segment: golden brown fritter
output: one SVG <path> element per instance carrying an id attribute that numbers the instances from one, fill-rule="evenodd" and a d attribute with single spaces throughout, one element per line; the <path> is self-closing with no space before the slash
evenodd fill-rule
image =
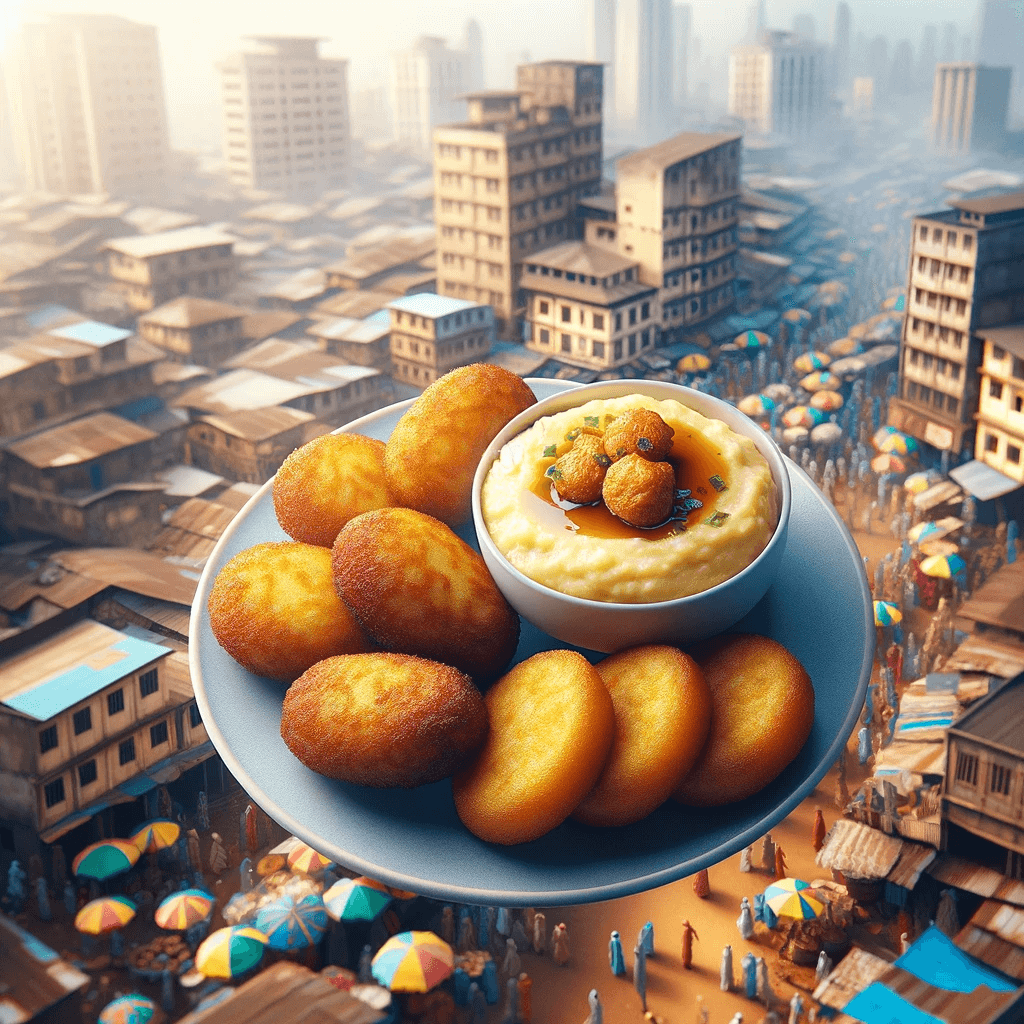
<path id="1" fill-rule="evenodd" d="M 608 509 L 625 522 L 640 528 L 654 527 L 666 521 L 672 513 L 675 488 L 675 474 L 670 462 L 651 462 L 635 454 L 630 454 L 613 463 L 607 472 L 601 494 Z"/>
<path id="2" fill-rule="evenodd" d="M 484 743 L 489 728 L 485 702 L 469 677 L 449 666 L 404 654 L 376 653 L 328 658 L 312 666 L 290 686 L 283 701 L 281 735 L 291 752 L 310 769 L 326 776 L 365 786 L 410 788 L 444 779 L 465 766 Z"/>
<path id="3" fill-rule="evenodd" d="M 341 433 L 320 436 L 295 450 L 286 458 L 275 476 L 272 489 L 275 512 L 282 529 L 295 540 L 331 548 L 338 533 L 348 520 L 361 513 L 393 504 L 384 473 L 384 445 L 382 441 L 355 434 Z"/>
<path id="4" fill-rule="evenodd" d="M 257 675 L 290 682 L 319 660 L 335 655 L 370 651 L 375 648 L 344 603 L 338 597 L 332 584 L 331 549 L 297 542 L 268 542 L 246 549 L 235 556 L 217 573 L 208 602 L 211 629 L 219 643 L 239 664 Z"/>
<path id="5" fill-rule="evenodd" d="M 515 416 L 537 401 L 529 387 L 515 374 L 491 364 L 474 364 L 457 368 L 431 384 L 399 420 L 385 447 L 385 472 L 396 503 L 428 514 L 454 527 L 470 519 L 472 481 L 482 453 L 493 438 Z"/>
<path id="6" fill-rule="evenodd" d="M 479 681 L 496 678 L 514 656 L 519 636 L 519 618 L 494 583 L 481 556 L 440 521 L 413 509 L 389 508 L 366 513 L 351 520 L 338 535 L 332 554 L 334 587 L 372 639 L 384 649 L 416 655 L 455 666 Z"/>
<path id="7" fill-rule="evenodd" d="M 671 450 L 674 431 L 656 412 L 646 409 L 633 409 L 615 418 L 606 428 L 604 436 L 605 453 L 615 462 L 632 453 L 653 462 L 665 460 Z"/>
<path id="8" fill-rule="evenodd" d="M 588 504 L 598 501 L 601 497 L 603 483 L 610 460 L 604 452 L 602 438 L 589 434 L 582 434 L 574 440 L 571 450 L 558 459 L 549 473 L 559 497 L 577 504 Z"/>

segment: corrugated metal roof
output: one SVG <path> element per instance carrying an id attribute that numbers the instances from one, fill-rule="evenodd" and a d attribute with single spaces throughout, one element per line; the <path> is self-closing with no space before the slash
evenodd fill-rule
<path id="1" fill-rule="evenodd" d="M 823 979 L 813 991 L 813 998 L 823 1005 L 840 1011 L 852 998 L 875 980 L 891 966 L 889 962 L 868 951 L 854 946 L 827 977 Z"/>
<path id="2" fill-rule="evenodd" d="M 972 924 L 968 924 L 955 937 L 956 945 L 966 953 L 990 965 L 1005 974 L 1024 982 L 1024 949 Z"/>
<path id="3" fill-rule="evenodd" d="M 996 900 L 989 899 L 984 902 L 971 919 L 972 924 L 998 936 L 1002 939 L 1024 949 L 1024 908 L 1019 907 Z"/>
<path id="4" fill-rule="evenodd" d="M 217 503 L 199 498 L 193 498 L 181 505 L 171 516 L 168 525 L 191 532 L 199 536 L 218 539 L 235 515 L 233 510 Z"/>
<path id="5" fill-rule="evenodd" d="M 1008 493 L 1020 487 L 1020 482 L 1000 472 L 983 461 L 975 459 L 949 470 L 949 476 L 970 494 L 982 501 L 990 500 Z"/>
<path id="6" fill-rule="evenodd" d="M 101 412 L 52 428 L 7 446 L 7 451 L 37 468 L 41 469 L 80 464 L 121 449 L 152 440 L 157 434 L 130 421 L 106 412 Z"/>
<path id="7" fill-rule="evenodd" d="M 176 407 L 191 408 L 217 414 L 229 414 L 244 410 L 257 410 L 281 405 L 318 389 L 249 369 L 237 369 L 184 391 L 173 403 Z"/>
<path id="8" fill-rule="evenodd" d="M 79 574 L 144 595 L 174 602 L 187 607 L 191 606 L 199 576 L 195 571 L 169 563 L 155 553 L 128 548 L 86 548 L 64 550 L 52 556 L 55 562 Z"/>
<path id="9" fill-rule="evenodd" d="M 933 847 L 922 844 L 904 841 L 899 857 L 894 867 L 887 876 L 887 881 L 911 890 L 915 887 L 921 875 L 927 866 L 935 860 L 938 851 Z"/>
<path id="10" fill-rule="evenodd" d="M 616 161 L 616 172 L 621 180 L 626 174 L 643 175 L 662 173 L 671 165 L 731 142 L 742 139 L 742 135 L 734 133 L 721 133 L 683 132 L 653 146 L 638 150 Z"/>
<path id="11" fill-rule="evenodd" d="M 999 627 L 1020 636 L 1024 636 L 1024 558 L 1012 563 L 1003 565 L 966 601 L 957 610 L 957 615 L 978 622 Z"/>
<path id="12" fill-rule="evenodd" d="M 245 338 L 256 340 L 262 340 L 271 336 L 279 331 L 283 331 L 302 320 L 303 316 L 288 310 L 268 310 L 255 311 L 247 314 L 242 321 L 242 333 Z"/>
<path id="13" fill-rule="evenodd" d="M 78 623 L 0 664 L 0 700 L 6 707 L 40 721 L 45 721 L 167 654 L 168 648 L 134 638 L 96 622 L 86 620 Z"/>
<path id="14" fill-rule="evenodd" d="M 225 413 L 220 415 L 206 415 L 199 418 L 199 422 L 204 422 L 233 436 L 256 442 L 271 438 L 302 424 L 316 420 L 315 416 L 302 410 L 274 406 L 268 408 L 245 410 Z"/>
<path id="15" fill-rule="evenodd" d="M 229 244 L 236 240 L 233 236 L 215 228 L 204 226 L 189 226 L 183 228 L 146 235 L 132 236 L 109 240 L 105 244 L 106 248 L 140 259 L 145 259 L 157 256 L 211 246 Z"/>
<path id="16" fill-rule="evenodd" d="M 991 898 L 1020 907 L 1024 907 L 1024 881 L 1008 878 L 998 871 L 977 864 L 955 856 L 942 853 L 926 869 L 927 873 L 943 884 L 968 891 L 987 898 Z"/>
<path id="17" fill-rule="evenodd" d="M 955 732 L 993 743 L 1024 755 L 1024 675 L 1018 675 L 1003 686 L 976 703 L 953 727 Z M 1024 606 L 1024 591 L 1019 599 Z M 1024 575 L 1020 578 L 1024 585 Z"/>
<path id="18" fill-rule="evenodd" d="M 979 672 L 1008 679 L 1024 671 L 1024 641 L 990 632 L 972 634 L 942 664 L 946 670 L 964 672 Z"/>
<path id="19" fill-rule="evenodd" d="M 279 298 L 289 302 L 300 302 L 307 301 L 321 295 L 327 290 L 326 275 L 322 269 L 313 267 L 306 267 L 285 278 L 261 293 L 274 298 Z"/>
<path id="20" fill-rule="evenodd" d="M 237 512 L 258 492 L 260 485 L 247 482 L 240 482 L 233 485 L 215 498 L 216 502 Z"/>
<path id="21" fill-rule="evenodd" d="M 906 771 L 922 775 L 929 774 L 944 775 L 946 766 L 945 743 L 941 742 L 894 741 L 879 751 L 876 760 L 874 774 L 880 777 Z"/>
<path id="22" fill-rule="evenodd" d="M 78 1014 L 69 1004 L 62 1011 L 52 1010 L 74 993 L 90 984 L 90 977 L 70 964 L 33 935 L 22 929 L 9 917 L 0 914 L 0 989 L 5 1007 L 5 1020 L 20 1021 L 70 1019 Z"/>
<path id="23" fill-rule="evenodd" d="M 331 316 L 345 316 L 357 318 L 367 317 L 383 309 L 394 297 L 388 293 L 365 290 L 342 291 L 342 292 L 317 304 L 316 308 L 319 313 Z"/>
<path id="24" fill-rule="evenodd" d="M 177 329 L 184 329 L 230 319 L 236 319 L 248 315 L 248 311 L 241 307 L 211 299 L 194 296 L 180 296 L 140 316 L 139 323 L 147 323 Z"/>
<path id="25" fill-rule="evenodd" d="M 81 342 L 95 348 L 102 348 L 114 343 L 131 337 L 132 332 L 127 330 L 103 323 L 90 320 L 84 320 L 77 323 L 62 327 L 51 329 L 48 334 L 55 336 Z"/>
<path id="26" fill-rule="evenodd" d="M 895 865 L 904 845 L 903 841 L 861 823 L 847 819 L 837 819 L 826 837 L 824 846 L 816 856 L 816 863 L 823 868 L 833 869 L 851 877 L 869 879 L 882 879 L 887 877 Z"/>

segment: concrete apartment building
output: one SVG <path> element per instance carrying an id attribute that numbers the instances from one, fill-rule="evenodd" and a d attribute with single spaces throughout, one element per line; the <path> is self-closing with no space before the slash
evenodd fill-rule
<path id="1" fill-rule="evenodd" d="M 1000 150 L 1004 145 L 1013 69 L 1009 67 L 987 67 L 972 63 L 939 63 L 935 69 L 932 111 L 932 144 L 938 150 L 951 155 L 965 154 L 979 150 Z"/>
<path id="2" fill-rule="evenodd" d="M 318 37 L 266 37 L 252 37 L 251 49 L 230 56 L 217 66 L 221 76 L 224 154 L 230 180 L 240 185 L 311 199 L 344 183 L 349 163 L 350 130 L 346 60 L 321 58 Z"/>
<path id="3" fill-rule="evenodd" d="M 740 194 L 741 135 L 729 133 L 684 133 L 619 159 L 616 166 L 616 223 L 614 228 L 602 222 L 588 223 L 587 240 L 601 243 L 638 263 L 640 282 L 658 288 L 663 342 L 677 341 L 695 324 L 733 309 Z"/>
<path id="4" fill-rule="evenodd" d="M 390 340 L 394 379 L 423 389 L 439 377 L 459 366 L 481 361 L 490 353 L 495 339 L 495 313 L 490 305 L 426 293 L 396 299 L 386 304 L 391 316 Z"/>
<path id="5" fill-rule="evenodd" d="M 975 451 L 975 422 L 979 409 L 979 369 L 982 363 L 984 330 L 1024 322 L 1024 191 L 952 200 L 949 209 L 914 217 L 907 283 L 907 306 L 901 346 L 899 392 L 889 403 L 889 423 L 935 448 L 956 454 Z"/>
<path id="6" fill-rule="evenodd" d="M 538 353 L 580 366 L 604 370 L 633 360 L 637 354 L 655 346 L 659 336 L 660 305 L 657 286 L 640 282 L 638 261 L 582 241 L 570 241 L 532 255 L 524 267 L 521 285 L 526 297 L 528 324 L 525 346 Z"/>
<path id="7" fill-rule="evenodd" d="M 11 831 L 15 853 L 25 861 L 30 855 L 120 803 L 131 802 L 157 785 L 178 778 L 181 772 L 214 754 L 196 705 L 184 652 L 127 634 L 90 619 L 84 619 L 0 662 L 0 818 Z"/>
<path id="8" fill-rule="evenodd" d="M 1019 484 L 1024 483 L 1024 339 L 1024 321 L 1010 326 L 978 329 L 983 345 L 981 365 L 975 458 Z"/>
<path id="9" fill-rule="evenodd" d="M 395 140 L 413 152 L 429 156 L 431 150 L 433 129 L 439 125 L 463 120 L 465 109 L 463 95 L 473 88 L 469 83 L 471 53 L 450 47 L 443 38 L 421 35 L 409 49 L 393 55 L 390 70 L 390 94 Z"/>
<path id="10" fill-rule="evenodd" d="M 602 66 L 583 62 L 552 61 L 520 66 L 516 91 L 476 93 L 468 97 L 468 121 L 435 129 L 434 151 L 437 293 L 492 306 L 501 336 L 518 338 L 516 322 L 523 309 L 518 285 L 522 263 L 532 252 L 578 236 L 577 199 L 599 191 L 602 159 Z"/>
<path id="11" fill-rule="evenodd" d="M 42 22 L 26 22 L 9 42 L 3 62 L 3 81 L 10 117 L 10 128 L 24 189 L 65 194 L 108 192 L 118 197 L 165 194 L 168 165 L 168 132 L 156 29 L 113 15 L 52 15 Z"/>
<path id="12" fill-rule="evenodd" d="M 743 121 L 748 131 L 764 135 L 775 134 L 799 138 L 813 133 L 820 125 L 824 116 L 828 97 L 828 73 L 825 48 L 790 32 L 771 31 L 762 33 L 757 42 L 732 48 L 729 61 L 728 112 Z"/>
<path id="13" fill-rule="evenodd" d="M 234 238 L 216 229 L 196 226 L 161 233 L 112 239 L 104 247 L 108 252 L 108 270 L 115 287 L 124 293 L 129 307 L 136 312 L 146 312 L 180 295 L 218 296 L 234 287 L 238 277 L 237 263 L 233 251 Z"/>

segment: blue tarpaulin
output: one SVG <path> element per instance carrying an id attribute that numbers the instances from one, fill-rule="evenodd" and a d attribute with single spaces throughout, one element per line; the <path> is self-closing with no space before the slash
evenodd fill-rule
<path id="1" fill-rule="evenodd" d="M 918 938 L 904 954 L 895 961 L 895 965 L 936 987 L 947 991 L 970 992 L 982 985 L 994 991 L 1014 991 L 1017 985 L 998 972 L 988 967 L 961 950 L 937 927 L 931 926 Z"/>

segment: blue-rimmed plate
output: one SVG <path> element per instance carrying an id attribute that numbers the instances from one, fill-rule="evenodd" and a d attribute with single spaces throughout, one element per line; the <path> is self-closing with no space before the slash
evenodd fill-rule
<path id="1" fill-rule="evenodd" d="M 279 736 L 283 685 L 253 675 L 236 664 L 216 642 L 208 624 L 207 601 L 215 573 L 238 552 L 260 542 L 288 539 L 276 522 L 269 483 L 252 498 L 225 531 L 211 555 L 197 589 L 190 627 L 190 666 L 195 693 L 208 733 L 228 769 L 257 803 L 288 830 L 340 864 L 393 885 L 442 900 L 505 906 L 563 905 L 616 898 L 666 884 L 726 858 L 762 836 L 809 795 L 837 758 L 854 728 L 870 676 L 875 638 L 871 601 L 860 554 L 834 509 L 803 471 L 787 460 L 793 491 L 789 536 L 778 578 L 761 601 L 735 629 L 770 636 L 786 646 L 806 666 L 815 687 L 815 720 L 811 735 L 798 757 L 774 783 L 746 801 L 720 808 L 685 809 L 670 801 L 638 825 L 613 829 L 593 829 L 570 821 L 535 842 L 507 848 L 483 843 L 466 830 L 457 818 L 448 781 L 412 790 L 373 790 L 320 777 L 296 760 Z M 386 441 L 409 401 L 364 416 L 345 429 Z M 542 650 L 563 646 L 524 620 L 517 661 Z M 565 381 L 528 380 L 539 399 L 573 386 Z M 475 547 L 472 523 L 459 532 Z"/>

